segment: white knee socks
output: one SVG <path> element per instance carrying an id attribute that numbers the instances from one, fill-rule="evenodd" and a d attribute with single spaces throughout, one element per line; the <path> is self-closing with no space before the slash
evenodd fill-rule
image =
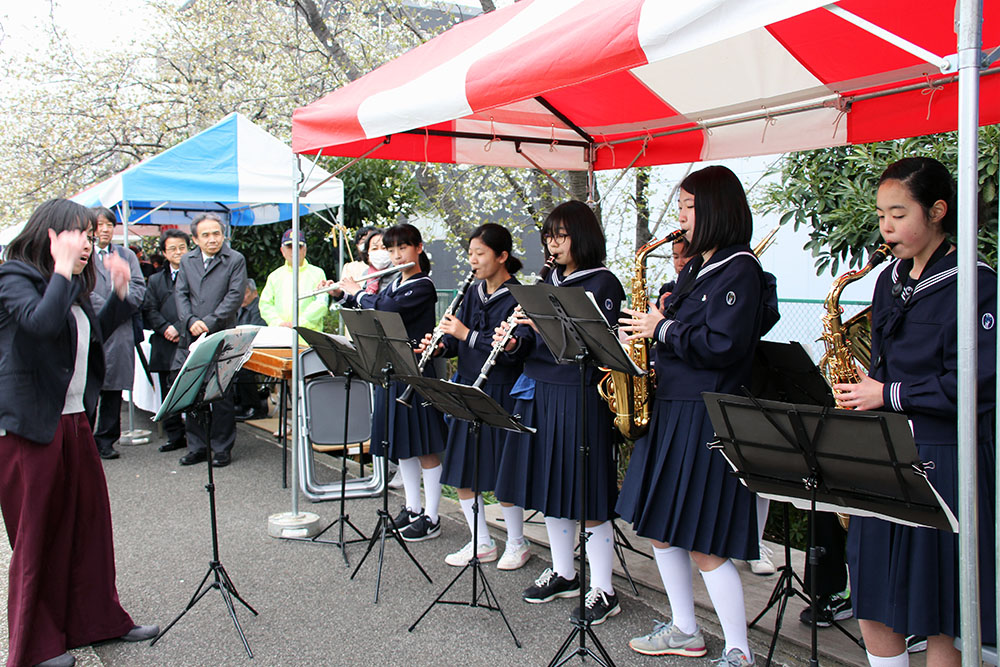
<path id="1" fill-rule="evenodd" d="M 479 505 L 478 518 L 474 518 L 473 508 L 474 498 L 460 499 L 460 504 L 468 524 L 471 536 L 473 530 L 474 522 L 478 522 L 478 540 L 479 544 L 488 545 L 492 542 L 485 517 L 484 507 L 481 496 L 479 496 Z"/>
<path id="2" fill-rule="evenodd" d="M 758 526 L 758 542 L 762 541 L 764 531 L 767 519 L 769 507 L 769 500 L 756 495 L 756 507 Z"/>
<path id="3" fill-rule="evenodd" d="M 524 512 L 523 508 L 516 506 L 508 507 L 501 504 L 501 510 L 503 515 L 507 533 L 507 542 L 509 545 L 518 546 L 523 543 L 524 539 L 523 529 L 524 523 Z"/>
<path id="4" fill-rule="evenodd" d="M 908 654 L 906 651 L 897 656 L 887 657 L 881 657 L 875 656 L 866 651 L 869 664 L 872 667 L 908 667 L 909 663 Z"/>
<path id="5" fill-rule="evenodd" d="M 443 466 L 439 464 L 431 468 L 422 468 L 422 471 L 426 501 L 425 513 L 432 523 L 437 523 L 439 519 L 438 512 L 442 493 L 440 480 L 443 470 Z"/>
<path id="6" fill-rule="evenodd" d="M 590 568 L 589 576 L 591 588 L 599 588 L 607 594 L 615 594 L 612 582 L 612 570 L 614 554 L 614 535 L 611 521 L 606 521 L 596 526 L 587 529 L 589 536 L 587 543 L 587 558 Z"/>
<path id="7" fill-rule="evenodd" d="M 574 520 L 568 519 L 545 517 L 546 528 L 550 543 L 550 549 L 553 565 L 553 570 L 561 577 L 571 580 L 577 575 L 574 563 L 574 545 L 575 532 L 577 524 Z"/>
<path id="8" fill-rule="evenodd" d="M 714 570 L 701 573 L 723 631 L 726 644 L 724 654 L 734 648 L 739 648 L 749 659 L 751 655 L 747 637 L 747 624 L 742 585 L 738 572 L 732 561 L 728 560 Z"/>
<path id="9" fill-rule="evenodd" d="M 407 507 L 411 512 L 420 513 L 423 509 L 421 501 L 420 489 L 421 483 L 421 468 L 419 458 L 415 457 L 400 459 L 397 464 L 402 477 L 405 497 Z"/>
<path id="10" fill-rule="evenodd" d="M 688 551 L 679 547 L 658 548 L 654 546 L 653 550 L 656 563 L 669 601 L 673 624 L 686 634 L 693 634 L 697 628 L 693 597 L 691 562 L 690 555 Z"/>

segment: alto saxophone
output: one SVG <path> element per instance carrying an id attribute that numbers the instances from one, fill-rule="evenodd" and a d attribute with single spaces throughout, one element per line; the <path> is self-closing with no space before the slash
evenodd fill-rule
<path id="1" fill-rule="evenodd" d="M 629 440 L 634 440 L 647 433 L 649 425 L 651 400 L 655 389 L 655 379 L 654 372 L 649 363 L 650 339 L 641 338 L 629 342 L 628 354 L 637 367 L 647 370 L 647 375 L 633 376 L 617 371 L 609 371 L 598 384 L 598 392 L 615 414 L 614 422 L 619 431 Z M 632 284 L 631 303 L 634 310 L 645 313 L 648 309 L 648 299 L 646 281 L 646 261 L 649 254 L 658 247 L 678 240 L 684 236 L 684 230 L 677 230 L 663 238 L 647 243 L 636 252 Z"/>
<path id="2" fill-rule="evenodd" d="M 868 262 L 862 269 L 845 273 L 836 279 L 824 303 L 825 314 L 822 319 L 823 331 L 821 338 L 825 346 L 825 352 L 819 363 L 819 367 L 830 385 L 839 384 L 858 384 L 861 380 L 856 363 L 860 361 L 867 371 L 870 360 L 870 338 L 866 341 L 852 340 L 849 329 L 842 322 L 843 309 L 839 304 L 840 296 L 847 285 L 862 278 L 885 259 L 891 251 L 891 244 L 882 244 L 872 254 Z M 848 530 L 850 515 L 837 512 L 837 517 L 843 529 Z M 869 359 L 861 359 L 855 350 L 867 347 Z"/>

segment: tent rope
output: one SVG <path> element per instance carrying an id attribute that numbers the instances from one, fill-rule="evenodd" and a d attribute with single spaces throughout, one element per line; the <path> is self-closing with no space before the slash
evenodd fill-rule
<path id="1" fill-rule="evenodd" d="M 943 88 L 943 86 L 931 81 L 930 76 L 926 73 L 925 76 L 927 86 L 921 90 L 921 95 L 927 95 L 929 96 L 927 108 L 926 120 L 930 121 L 932 105 L 935 94 Z"/>

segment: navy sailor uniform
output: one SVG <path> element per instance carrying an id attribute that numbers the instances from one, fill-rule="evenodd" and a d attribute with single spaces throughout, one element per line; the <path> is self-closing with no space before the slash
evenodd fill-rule
<path id="1" fill-rule="evenodd" d="M 346 295 L 340 300 L 343 307 L 356 307 L 400 313 L 408 336 L 414 343 L 433 330 L 436 324 L 435 318 L 436 290 L 431 278 L 422 272 L 404 281 L 401 275 L 376 294 L 367 294 L 363 290 L 354 295 Z M 389 458 L 393 461 L 441 452 L 445 446 L 445 429 L 442 414 L 434 408 L 423 405 L 418 396 L 408 409 L 395 400 L 405 389 L 406 385 L 393 380 L 389 385 Z M 382 456 L 382 442 L 385 436 L 385 388 L 376 386 L 374 396 L 371 453 L 376 456 Z M 434 377 L 432 364 L 423 371 L 426 377 Z"/>
<path id="2" fill-rule="evenodd" d="M 637 534 L 691 551 L 745 560 L 758 558 L 757 520 L 755 498 L 731 471 L 721 452 L 707 447 L 715 436 L 701 392 L 739 393 L 741 386 L 749 386 L 753 353 L 761 334 L 764 306 L 764 277 L 759 262 L 745 244 L 718 249 L 702 267 L 700 256 L 693 259 L 679 274 L 677 288 L 666 301 L 668 309 L 677 298 L 673 316 L 658 323 L 655 333 L 655 370 L 658 381 L 648 434 L 636 441 L 616 508 L 621 517 L 633 524 Z"/>
<path id="3" fill-rule="evenodd" d="M 457 313 L 457 319 L 471 329 L 464 342 L 450 335 L 443 336 L 444 357 L 458 357 L 458 368 L 455 382 L 472 386 L 492 349 L 492 338 L 495 329 L 510 316 L 517 304 L 507 285 L 520 283 L 513 277 L 491 294 L 486 293 L 485 281 L 479 283 L 469 291 Z M 443 463 L 442 483 L 458 488 L 472 488 L 474 479 L 471 423 L 461 420 L 452 420 L 449 426 L 446 451 Z M 521 364 L 514 355 L 501 353 L 481 389 L 510 412 L 514 413 L 515 403 L 511 391 L 521 372 Z M 505 433 L 485 425 L 480 431 L 478 490 L 492 490 L 495 485 Z"/>
<path id="4" fill-rule="evenodd" d="M 928 479 L 957 516 L 958 483 L 957 458 L 957 253 L 950 253 L 929 266 L 916 284 L 908 276 L 911 261 L 896 261 L 882 272 L 874 289 L 872 315 L 872 378 L 884 383 L 884 411 L 902 412 L 910 419 L 920 459 L 935 463 L 927 472 Z M 960 635 L 958 538 L 950 532 L 904 526 L 877 519 L 852 517 L 848 534 L 847 551 L 855 616 L 878 621 L 902 635 Z M 996 327 L 996 273 L 982 262 L 978 267 L 978 446 L 977 450 L 981 632 L 983 643 L 996 644 L 995 583 L 994 440 L 993 436 Z"/>
<path id="5" fill-rule="evenodd" d="M 518 349 L 526 355 L 523 376 L 534 383 L 533 393 L 517 400 L 514 412 L 520 415 L 523 423 L 537 429 L 535 434 L 508 433 L 504 444 L 495 492 L 498 499 L 528 509 L 538 510 L 548 517 L 580 519 L 577 455 L 580 439 L 580 378 L 576 364 L 557 365 L 542 339 L 527 325 L 517 329 Z M 586 374 L 586 428 L 590 448 L 587 508 L 588 520 L 603 521 L 612 518 L 617 491 L 617 473 L 612 461 L 613 431 L 612 414 L 597 392 L 596 385 L 602 374 L 594 366 L 588 366 Z M 564 277 L 561 266 L 551 273 L 546 282 L 558 286 L 578 286 L 591 293 L 601 312 L 612 328 L 616 328 L 625 292 L 617 277 L 606 266 L 578 270 Z"/>

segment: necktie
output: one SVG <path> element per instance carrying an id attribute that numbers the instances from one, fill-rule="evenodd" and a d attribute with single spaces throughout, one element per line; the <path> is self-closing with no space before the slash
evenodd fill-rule
<path id="1" fill-rule="evenodd" d="M 204 268 L 207 272 L 207 269 L 210 263 L 212 258 L 210 257 L 205 257 L 204 260 Z"/>

